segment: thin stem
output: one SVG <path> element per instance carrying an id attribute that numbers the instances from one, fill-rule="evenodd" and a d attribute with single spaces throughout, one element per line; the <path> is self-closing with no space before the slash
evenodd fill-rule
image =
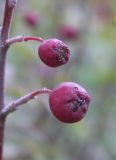
<path id="1" fill-rule="evenodd" d="M 17 1 L 15 0 L 6 0 L 5 9 L 3 23 L 1 33 L 1 41 L 2 45 L 3 45 L 8 37 L 10 28 L 10 25 L 12 17 L 13 10 L 15 6 Z"/>
<path id="2" fill-rule="evenodd" d="M 32 40 L 35 41 L 41 42 L 45 41 L 41 38 L 39 37 L 35 37 L 27 36 L 29 37 L 24 37 L 24 41 L 28 41 Z"/>
<path id="3" fill-rule="evenodd" d="M 3 149 L 4 137 L 4 133 L 5 121 L 5 117 L 2 117 L 2 119 L 0 119 L 0 160 L 2 160 L 3 154 Z"/>
<path id="4" fill-rule="evenodd" d="M 0 28 L 0 112 L 4 107 L 4 83 L 5 77 L 4 79 L 5 75 L 5 64 L 6 56 L 8 48 L 9 47 L 5 46 L 5 42 L 8 38 L 10 29 L 10 25 L 12 17 L 13 10 L 15 6 L 17 1 L 15 0 L 6 0 L 5 9 L 4 13 L 3 24 Z M 0 118 L 0 160 L 2 160 L 3 150 L 3 144 L 4 136 L 5 120 L 6 116 L 5 115 L 1 117 Z"/>
<path id="5" fill-rule="evenodd" d="M 4 106 L 4 81 L 5 67 L 5 61 L 6 53 L 5 55 L 6 51 L 6 48 L 0 48 L 0 112 L 1 110 Z M 6 116 L 0 118 L 0 160 L 2 160 L 3 150 L 3 145 L 4 133 L 5 121 L 5 117 Z M 3 53 L 5 54 L 2 54 Z"/>
<path id="6" fill-rule="evenodd" d="M 18 107 L 22 105 L 35 98 L 39 95 L 45 93 L 46 93 L 50 94 L 52 91 L 52 90 L 45 88 L 41 89 L 40 89 L 27 94 L 28 95 L 25 95 L 14 101 L 9 103 L 6 107 L 5 106 L 1 112 L 0 116 L 6 115 L 10 113 L 11 112 L 13 112 L 18 109 Z"/>
<path id="7" fill-rule="evenodd" d="M 34 41 L 41 42 L 41 43 L 45 41 L 40 37 L 36 37 L 26 36 L 16 36 L 18 37 L 14 37 L 6 40 L 5 45 L 9 47 L 9 46 L 18 42 L 30 41 Z"/>
<path id="8" fill-rule="evenodd" d="M 6 52 L 7 49 L 5 48 L 0 48 L 0 53 L 1 51 L 0 56 L 0 111 L 4 106 L 4 88 L 5 74 L 5 66 Z"/>
<path id="9" fill-rule="evenodd" d="M 5 77 L 4 79 L 5 73 L 5 63 L 6 55 L 8 47 L 3 45 L 5 44 L 5 42 L 8 37 L 9 32 L 10 28 L 10 24 L 11 22 L 13 9 L 16 4 L 16 0 L 6 0 L 5 9 L 4 15 L 3 24 L 1 28 L 0 39 L 0 111 L 4 106 L 4 81 Z"/>
<path id="10" fill-rule="evenodd" d="M 0 33 L 1 35 L 2 26 L 0 26 Z"/>

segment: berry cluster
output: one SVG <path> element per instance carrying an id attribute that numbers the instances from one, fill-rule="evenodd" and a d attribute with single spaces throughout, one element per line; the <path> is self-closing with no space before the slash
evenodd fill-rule
<path id="1" fill-rule="evenodd" d="M 67 123 L 72 123 L 80 121 L 85 115 L 88 109 L 88 108 L 90 101 L 90 97 L 88 93 L 83 87 L 76 83 L 72 82 L 65 82 L 53 89 L 51 93 L 49 93 L 49 104 L 51 111 L 56 118 L 61 121 Z M 69 61 L 70 57 L 70 52 L 67 45 L 66 45 L 61 41 L 57 39 L 50 39 L 46 40 L 43 40 L 41 45 L 39 46 L 38 51 L 39 56 L 42 61 L 47 65 L 51 67 L 57 67 L 63 65 Z"/>
<path id="2" fill-rule="evenodd" d="M 73 82 L 64 82 L 54 89 L 52 91 L 48 92 L 42 90 L 41 93 L 49 93 L 49 104 L 51 111 L 56 118 L 63 122 L 68 123 L 72 123 L 80 121 L 85 115 L 88 109 L 88 108 L 90 101 L 90 97 L 87 91 L 82 87 L 78 84 Z M 36 41 L 41 42 L 40 46 L 38 48 L 38 54 L 43 63 L 50 67 L 58 67 L 65 64 L 69 61 L 70 57 L 70 51 L 68 47 L 65 43 L 58 39 L 52 38 L 53 39 L 43 40 L 42 38 L 38 37 L 17 37 L 17 38 L 7 41 L 7 46 L 9 43 L 9 45 L 16 42 L 33 40 Z M 21 103 L 22 105 L 22 100 L 21 99 Z M 23 101 L 24 103 L 25 101 L 25 100 Z"/>

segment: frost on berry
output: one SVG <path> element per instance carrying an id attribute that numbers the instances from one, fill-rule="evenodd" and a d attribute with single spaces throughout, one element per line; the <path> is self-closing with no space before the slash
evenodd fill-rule
<path id="1" fill-rule="evenodd" d="M 80 121 L 85 115 L 88 109 L 88 108 L 90 101 L 90 97 L 88 93 L 83 87 L 76 83 L 72 82 L 64 82 L 55 88 L 50 95 L 49 99 L 49 103 L 51 111 L 56 118 L 63 122 L 68 123 L 72 123 Z"/>
<path id="2" fill-rule="evenodd" d="M 67 45 L 65 44 L 61 41 L 57 39 L 49 39 L 45 41 L 39 46 L 38 52 L 40 59 L 47 65 L 51 67 L 57 67 L 63 65 L 69 61 L 70 57 L 70 52 Z"/>

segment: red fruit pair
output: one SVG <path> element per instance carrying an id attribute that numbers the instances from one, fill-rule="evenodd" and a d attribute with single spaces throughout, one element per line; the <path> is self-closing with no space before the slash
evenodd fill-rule
<path id="1" fill-rule="evenodd" d="M 90 97 L 88 93 L 83 87 L 76 83 L 72 82 L 64 82 L 51 91 L 49 97 L 49 102 L 50 108 L 55 117 L 61 121 L 67 123 L 72 123 L 80 121 L 85 115 L 88 109 L 88 108 L 90 101 Z M 38 47 L 38 53 L 41 60 L 47 65 L 51 67 L 57 67 L 67 63 L 70 57 L 70 52 L 67 46 L 61 41 L 57 39 L 49 39 L 44 41 L 43 39 L 34 37 L 27 37 L 23 40 L 27 41 L 28 40 L 36 40 L 43 43 Z"/>
<path id="2" fill-rule="evenodd" d="M 87 91 L 82 87 L 78 84 L 73 82 L 65 82 L 61 84 L 54 89 L 53 90 L 50 95 L 49 98 L 49 102 L 50 108 L 54 116 L 59 120 L 66 123 L 72 123 L 80 121 L 85 115 L 88 109 L 88 108 L 90 101 L 90 97 Z"/>

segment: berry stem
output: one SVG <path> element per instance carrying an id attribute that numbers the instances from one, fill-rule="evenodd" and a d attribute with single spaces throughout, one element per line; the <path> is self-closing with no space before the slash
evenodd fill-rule
<path id="1" fill-rule="evenodd" d="M 34 41 L 41 42 L 41 43 L 45 41 L 40 37 L 24 36 L 18 36 L 16 37 L 10 38 L 6 40 L 5 45 L 9 47 L 9 46 L 18 42 L 30 41 Z"/>
<path id="2" fill-rule="evenodd" d="M 3 108 L 3 110 L 1 112 L 0 116 L 6 115 L 5 116 L 12 112 L 16 111 L 19 107 L 20 106 L 35 98 L 37 97 L 35 96 L 39 96 L 38 95 L 46 93 L 49 94 L 53 91 L 52 90 L 45 88 L 41 89 L 40 89 L 27 94 L 28 95 L 25 95 L 14 101 L 9 103 L 9 104 L 4 107 L 6 108 Z"/>
<path id="3" fill-rule="evenodd" d="M 26 36 L 28 37 L 24 37 L 24 41 L 28 41 L 33 40 L 34 41 L 43 42 L 44 40 L 40 37 L 36 37 Z"/>

